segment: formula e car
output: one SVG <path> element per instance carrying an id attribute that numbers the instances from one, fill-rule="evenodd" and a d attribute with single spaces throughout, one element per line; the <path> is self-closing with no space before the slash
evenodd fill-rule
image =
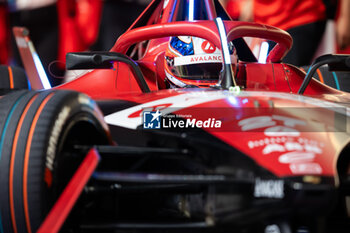
<path id="1" fill-rule="evenodd" d="M 350 61 L 347 56 L 327 55 L 317 59 L 307 74 L 299 68 L 280 62 L 293 44 L 289 34 L 274 27 L 252 23 L 231 21 L 218 0 L 154 0 L 126 33 L 122 35 L 108 52 L 71 53 L 67 55 L 66 68 L 87 70 L 74 80 L 53 88 L 43 79 L 44 74 L 25 29 L 17 28 L 15 32 L 32 90 L 8 91 L 17 87 L 13 72 L 9 68 L 7 92 L 0 100 L 0 232 L 180 232 L 348 232 L 350 228 L 348 216 L 350 204 L 350 131 L 348 122 L 350 95 L 323 84 L 312 77 L 318 67 L 327 63 L 331 70 L 348 70 Z M 247 44 L 246 37 L 256 37 L 277 42 L 266 58 L 259 62 Z"/>

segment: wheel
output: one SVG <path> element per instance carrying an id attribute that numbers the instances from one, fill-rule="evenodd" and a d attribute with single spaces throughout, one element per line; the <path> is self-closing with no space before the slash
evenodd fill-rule
<path id="1" fill-rule="evenodd" d="M 106 144 L 110 142 L 108 129 L 95 103 L 86 96 L 77 92 L 52 90 L 48 91 L 18 91 L 9 94 L 0 99 L 0 205 L 1 209 L 0 216 L 0 232 L 35 232 L 39 227 L 51 207 L 84 157 L 85 153 L 77 149 L 76 145 L 87 145 Z"/>
<path id="2" fill-rule="evenodd" d="M 3 95 L 10 92 L 14 90 L 27 89 L 29 89 L 27 76 L 26 75 L 23 69 L 22 69 L 18 67 L 14 67 L 2 65 L 0 65 L 0 95 Z"/>

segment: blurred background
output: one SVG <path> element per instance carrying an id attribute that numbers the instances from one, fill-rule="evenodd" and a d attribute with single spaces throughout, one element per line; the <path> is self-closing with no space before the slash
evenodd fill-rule
<path id="1" fill-rule="evenodd" d="M 31 38 L 53 85 L 59 84 L 63 80 L 56 77 L 62 76 L 65 53 L 74 51 L 103 50 L 109 50 L 121 34 L 126 31 L 133 22 L 152 0 L 8 0 L 0 0 L 0 64 L 15 65 L 22 66 L 11 30 L 12 26 L 23 26 L 29 29 Z M 284 61 L 299 66 L 309 65 L 314 58 L 320 55 L 328 53 L 350 53 L 350 0 L 224 0 L 220 0 L 233 20 L 248 21 L 272 25 L 287 31 L 291 34 L 294 40 L 293 48 Z M 55 74 L 52 73 L 52 66 L 55 66 Z"/>
<path id="2" fill-rule="evenodd" d="M 30 32 L 30 37 L 41 60 L 52 85 L 56 85 L 63 81 L 60 77 L 62 77 L 66 52 L 96 50 L 94 51 L 108 50 L 113 46 L 116 40 L 133 22 L 152 0 L 40 0 L 0 0 L 0 64 L 15 65 L 22 65 L 13 35 L 11 30 L 13 26 L 19 26 L 28 28 Z"/>
<path id="3" fill-rule="evenodd" d="M 283 61 L 298 66 L 305 66 L 310 65 L 314 58 L 327 53 L 350 53 L 350 1 L 348 0 L 249 0 L 221 0 L 233 20 L 247 21 L 270 25 L 283 29 L 290 33 L 293 38 L 293 47 Z"/>

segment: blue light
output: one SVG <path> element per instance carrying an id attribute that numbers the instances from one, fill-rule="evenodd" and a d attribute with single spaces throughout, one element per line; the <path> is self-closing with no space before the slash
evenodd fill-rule
<path id="1" fill-rule="evenodd" d="M 191 21 L 189 22 L 194 21 L 194 0 L 189 0 L 189 13 L 188 20 Z"/>
<path id="2" fill-rule="evenodd" d="M 51 87 L 50 83 L 44 69 L 39 57 L 37 53 L 33 53 L 33 57 L 35 65 L 37 69 L 39 77 L 44 88 L 45 89 L 50 89 Z"/>

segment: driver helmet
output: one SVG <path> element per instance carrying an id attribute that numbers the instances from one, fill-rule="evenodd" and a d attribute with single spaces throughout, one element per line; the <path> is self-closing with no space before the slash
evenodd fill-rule
<path id="1" fill-rule="evenodd" d="M 212 42 L 201 38 L 189 36 L 179 36 L 177 37 L 171 37 L 169 41 L 167 49 L 165 53 L 165 67 L 166 83 L 172 88 L 195 87 L 209 87 L 216 84 L 218 82 L 223 65 L 223 60 L 221 50 L 216 47 Z M 231 60 L 236 66 L 237 60 L 235 50 L 231 42 Z"/>

